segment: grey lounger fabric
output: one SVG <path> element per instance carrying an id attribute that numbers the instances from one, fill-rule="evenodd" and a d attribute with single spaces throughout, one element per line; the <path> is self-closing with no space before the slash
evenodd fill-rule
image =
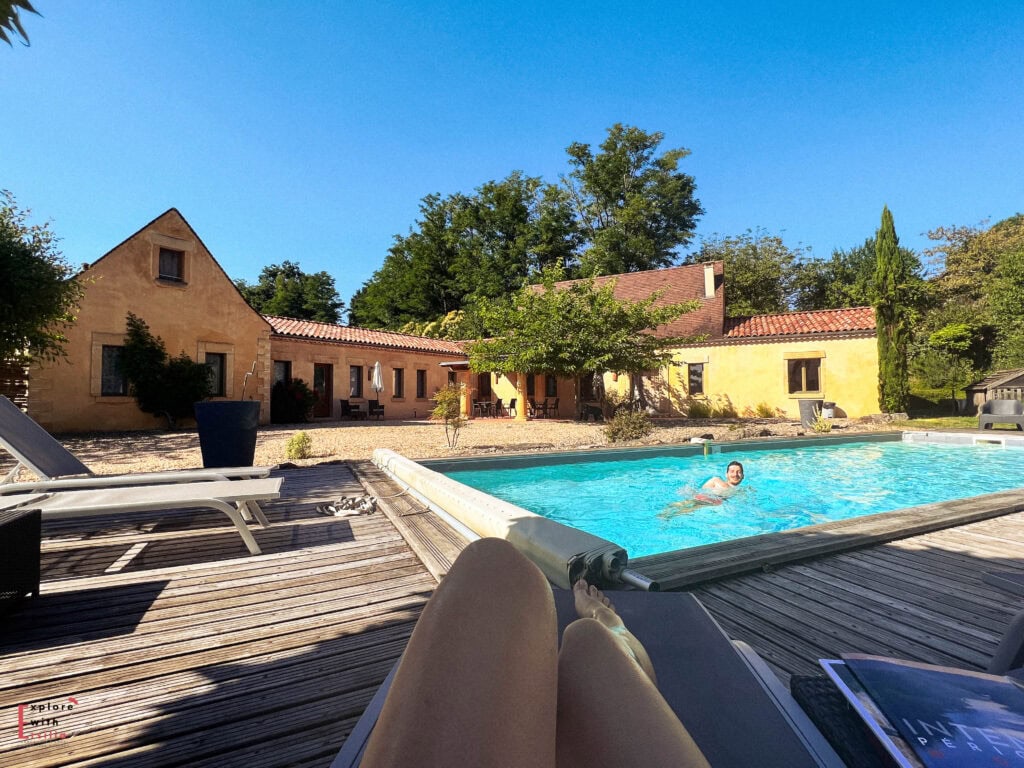
<path id="1" fill-rule="evenodd" d="M 119 485 L 149 485 L 206 480 L 268 477 L 271 467 L 243 467 L 157 472 L 135 473 L 120 475 L 96 475 L 60 443 L 8 399 L 0 395 L 0 445 L 16 458 L 17 464 L 7 478 L 0 479 L 0 494 L 38 489 L 103 487 Z M 31 483 L 9 483 L 20 466 L 26 467 L 44 480 Z"/>
<path id="2" fill-rule="evenodd" d="M 43 519 L 124 513 L 129 512 L 206 508 L 214 509 L 225 513 L 235 526 L 251 554 L 260 554 L 261 550 L 242 517 L 248 502 L 279 498 L 283 478 L 263 478 L 232 481 L 211 481 L 143 486 L 134 486 L 58 491 L 25 503 L 22 508 L 42 510 Z M 256 515 L 261 525 L 268 528 L 269 522 L 260 510 Z M 4 497 L 3 501 L 12 501 L 20 497 L 16 493 Z"/>
<path id="3" fill-rule="evenodd" d="M 647 649 L 658 676 L 660 690 L 714 768 L 798 768 L 819 766 L 842 768 L 842 762 L 774 675 L 749 647 L 740 652 L 696 598 L 684 593 L 612 592 L 608 594 L 622 618 Z M 358 765 L 395 670 L 392 670 L 333 762 L 331 768 L 350 768 Z M 570 591 L 554 590 L 560 632 L 576 618 Z"/>

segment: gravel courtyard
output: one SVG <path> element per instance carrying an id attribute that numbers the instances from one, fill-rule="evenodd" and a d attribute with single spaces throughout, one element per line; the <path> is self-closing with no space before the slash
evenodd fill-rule
<path id="1" fill-rule="evenodd" d="M 286 463 L 285 444 L 300 428 L 312 437 L 313 457 L 291 463 L 305 465 L 348 459 L 368 459 L 376 447 L 389 447 L 411 458 L 422 458 L 507 452 L 551 451 L 604 447 L 610 445 L 601 424 L 549 419 L 520 422 L 509 419 L 475 419 L 462 429 L 456 450 L 448 449 L 442 424 L 424 420 L 368 422 L 320 422 L 297 426 L 269 426 L 259 431 L 255 461 L 258 466 Z M 58 435 L 59 439 L 95 472 L 104 473 L 199 467 L 202 463 L 196 430 L 74 435 Z M 764 436 L 791 436 L 804 433 L 798 421 L 779 419 L 742 419 L 723 421 L 672 419 L 655 419 L 655 431 L 643 440 L 617 445 L 645 445 L 683 443 L 696 436 L 711 435 L 717 442 Z M 833 435 L 889 430 L 898 428 L 878 421 L 836 420 Z"/>

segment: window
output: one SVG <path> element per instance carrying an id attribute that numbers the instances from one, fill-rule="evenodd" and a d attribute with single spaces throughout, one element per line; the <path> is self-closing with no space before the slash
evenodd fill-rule
<path id="1" fill-rule="evenodd" d="M 427 371 L 418 369 L 416 371 L 416 398 L 422 399 L 426 397 L 427 379 Z"/>
<path id="2" fill-rule="evenodd" d="M 535 375 L 530 373 L 527 377 L 526 387 L 528 399 L 535 397 L 536 388 L 535 383 Z"/>
<path id="3" fill-rule="evenodd" d="M 167 280 L 177 282 L 184 282 L 184 252 L 167 248 L 160 248 L 159 254 L 158 277 L 163 280 Z"/>
<path id="4" fill-rule="evenodd" d="M 558 397 L 557 380 L 555 375 L 549 374 L 545 376 L 545 397 Z"/>
<path id="5" fill-rule="evenodd" d="M 478 375 L 478 399 L 490 399 L 492 395 L 491 384 L 491 373 L 482 373 Z"/>
<path id="6" fill-rule="evenodd" d="M 211 396 L 218 397 L 225 397 L 226 354 L 220 353 L 214 353 L 206 352 L 204 362 L 209 370 L 210 392 Z"/>
<path id="7" fill-rule="evenodd" d="M 817 358 L 791 359 L 787 361 L 788 390 L 790 394 L 815 393 L 820 392 L 820 366 L 821 360 Z"/>
<path id="8" fill-rule="evenodd" d="M 688 382 L 688 394 L 691 396 L 704 393 L 704 363 L 697 364 L 688 364 L 687 368 Z"/>
<path id="9" fill-rule="evenodd" d="M 127 381 L 122 371 L 121 363 L 123 351 L 123 346 L 102 345 L 101 382 L 101 396 L 124 396 L 128 394 L 128 386 Z"/>
<path id="10" fill-rule="evenodd" d="M 449 386 L 455 386 L 457 383 L 457 375 L 455 371 L 449 369 L 447 376 L 447 381 Z"/>
<path id="11" fill-rule="evenodd" d="M 285 361 L 275 360 L 273 363 L 273 379 L 272 384 L 283 383 L 287 384 L 291 379 L 291 361 Z"/>
<path id="12" fill-rule="evenodd" d="M 404 398 L 404 368 L 397 368 L 393 370 L 393 381 L 394 385 L 393 390 L 393 398 Z"/>
<path id="13" fill-rule="evenodd" d="M 350 387 L 349 398 L 363 398 L 363 366 L 356 366 L 354 365 L 350 367 Z"/>
<path id="14" fill-rule="evenodd" d="M 583 374 L 580 380 L 580 389 L 581 399 L 584 401 L 592 401 L 595 399 L 594 384 L 596 376 L 594 372 Z"/>

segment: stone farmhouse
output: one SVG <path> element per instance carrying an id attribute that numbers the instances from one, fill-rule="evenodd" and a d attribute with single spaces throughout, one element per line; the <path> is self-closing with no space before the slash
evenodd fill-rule
<path id="1" fill-rule="evenodd" d="M 382 331 L 262 315 L 251 308 L 181 213 L 171 208 L 78 273 L 85 290 L 75 325 L 69 328 L 65 359 L 34 365 L 29 373 L 27 412 L 50 431 L 159 429 L 164 422 L 139 410 L 117 367 L 129 311 L 143 319 L 173 355 L 182 352 L 209 365 L 217 399 L 255 399 L 261 401 L 261 423 L 270 422 L 270 390 L 276 382 L 300 377 L 318 393 L 314 419 L 341 419 L 343 399 L 365 411 L 369 400 L 379 400 L 387 419 L 424 418 L 433 406 L 431 398 L 440 387 L 455 382 L 465 385 L 464 412 L 473 417 L 473 401 L 501 398 L 506 407 L 515 397 L 517 418 L 526 418 L 528 400 L 560 402 L 557 416 L 573 415 L 575 383 L 539 372 L 508 376 L 469 372 L 463 343 Z M 855 417 L 877 411 L 877 360 L 873 314 L 870 307 L 726 319 L 721 261 L 603 278 L 616 281 L 615 296 L 634 300 L 662 290 L 662 303 L 698 298 L 701 307 L 657 331 L 662 338 L 685 336 L 694 341 L 673 347 L 673 364 L 644 376 L 647 391 L 657 412 L 667 415 L 685 414 L 695 401 L 729 405 L 739 413 L 763 405 L 795 417 L 800 398 L 834 401 L 840 413 Z M 606 371 L 605 387 L 622 389 L 629 377 Z M 372 389 L 372 370 L 380 362 L 385 388 L 379 393 Z"/>

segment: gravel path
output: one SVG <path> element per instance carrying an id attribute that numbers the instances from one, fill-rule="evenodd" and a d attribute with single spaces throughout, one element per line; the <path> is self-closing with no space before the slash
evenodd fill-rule
<path id="1" fill-rule="evenodd" d="M 327 422 L 309 424 L 302 427 L 312 438 L 314 456 L 294 463 L 307 466 L 328 461 L 369 458 L 376 447 L 389 447 L 411 458 L 424 458 L 509 452 L 554 451 L 609 446 L 601 424 L 550 419 L 519 422 L 508 419 L 479 419 L 471 421 L 461 432 L 456 450 L 447 448 L 443 425 L 431 421 Z M 202 462 L 195 430 L 167 432 L 140 432 L 58 436 L 61 441 L 95 472 L 106 473 L 200 467 Z M 674 444 L 689 441 L 690 437 L 711 435 L 716 442 L 766 436 L 790 436 L 804 433 L 799 423 L 788 420 L 744 419 L 726 421 L 657 419 L 654 433 L 645 439 L 620 445 Z M 285 445 L 298 428 L 274 426 L 259 430 L 255 462 L 258 466 L 286 463 Z M 833 434 L 876 431 L 897 428 L 877 421 L 836 420 Z"/>

